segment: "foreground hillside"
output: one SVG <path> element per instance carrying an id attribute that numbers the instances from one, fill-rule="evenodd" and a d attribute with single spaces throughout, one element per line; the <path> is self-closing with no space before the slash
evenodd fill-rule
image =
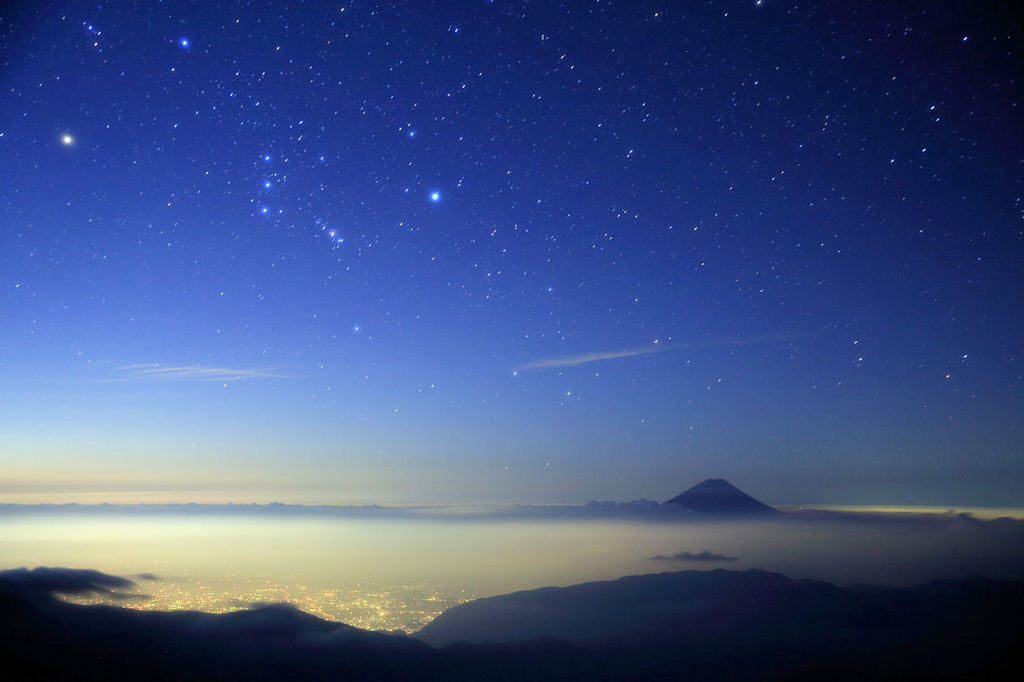
<path id="1" fill-rule="evenodd" d="M 467 603 L 448 611 L 414 637 L 370 632 L 322 620 L 278 604 L 225 615 L 186 612 L 145 612 L 113 607 L 71 605 L 54 598 L 55 593 L 130 591 L 131 581 L 97 572 L 66 569 L 0 571 L 0 676 L 8 680 L 130 680 L 640 680 L 785 679 L 991 680 L 1020 678 L 1021 659 L 1012 657 L 1024 634 L 1018 615 L 1024 605 L 1023 583 L 981 579 L 937 582 L 910 589 L 842 589 L 826 583 L 795 580 L 765 572 L 690 571 L 628 577 L 619 580 L 521 592 Z"/>
<path id="2" fill-rule="evenodd" d="M 477 600 L 449 609 L 415 635 L 433 646 L 554 638 L 620 662 L 631 661 L 619 671 L 640 678 L 672 677 L 667 671 L 683 671 L 700 679 L 719 671 L 740 679 L 762 679 L 767 670 L 782 676 L 815 669 L 835 668 L 852 678 L 930 679 L 976 671 L 1020 642 L 1024 628 L 1014 614 L 1024 603 L 1024 584 L 979 578 L 933 582 L 911 589 L 880 588 L 842 589 L 825 582 L 790 579 L 774 572 L 713 570 L 640 575 L 561 588 L 544 588 Z"/>

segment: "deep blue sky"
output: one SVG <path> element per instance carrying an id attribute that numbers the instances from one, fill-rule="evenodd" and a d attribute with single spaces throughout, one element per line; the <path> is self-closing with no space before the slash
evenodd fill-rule
<path id="1" fill-rule="evenodd" d="M 1024 504 L 1022 206 L 1021 30 L 1003 3 L 651 2 L 216 2 L 6 2 L 0 24 L 0 493 L 51 499 L 116 499 L 126 491 L 153 491 L 153 498 L 309 501 L 567 501 L 669 497 L 705 477 L 724 477 L 770 503 Z"/>

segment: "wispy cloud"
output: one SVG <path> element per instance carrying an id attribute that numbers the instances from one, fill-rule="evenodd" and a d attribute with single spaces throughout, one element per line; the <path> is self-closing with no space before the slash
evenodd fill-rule
<path id="1" fill-rule="evenodd" d="M 533 361 L 520 365 L 517 369 L 563 368 L 599 361 L 639 356 L 668 351 L 695 350 L 720 347 L 739 346 L 761 343 L 767 343 L 791 340 L 807 334 L 780 334 L 754 337 L 745 337 L 718 339 L 694 344 L 667 343 L 630 350 L 583 353 L 577 355 L 542 359 Z"/>
<path id="2" fill-rule="evenodd" d="M 148 363 L 122 366 L 116 369 L 124 380 L 210 381 L 237 381 L 251 379 L 289 378 L 289 376 L 264 369 L 217 367 L 210 367 L 195 365 L 165 365 L 158 363 Z"/>
<path id="3" fill-rule="evenodd" d="M 522 365 L 520 369 L 552 368 L 569 367 L 594 362 L 613 359 L 644 355 L 667 350 L 667 347 L 647 347 L 638 349 L 618 351 L 596 352 L 582 354 L 571 356 L 538 360 Z"/>

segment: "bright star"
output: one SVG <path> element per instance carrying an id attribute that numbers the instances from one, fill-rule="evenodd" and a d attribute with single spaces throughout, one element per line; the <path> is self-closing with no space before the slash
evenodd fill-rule
<path id="1" fill-rule="evenodd" d="M 190 47 L 190 40 L 187 38 L 183 37 L 179 39 L 178 43 L 182 48 L 186 49 Z"/>
<path id="2" fill-rule="evenodd" d="M 429 196 L 431 202 L 439 203 L 441 199 L 441 193 L 438 191 L 432 191 Z"/>
<path id="3" fill-rule="evenodd" d="M 75 141 L 74 137 L 70 134 L 66 133 L 61 135 L 61 143 L 65 146 L 70 146 L 74 145 Z"/>

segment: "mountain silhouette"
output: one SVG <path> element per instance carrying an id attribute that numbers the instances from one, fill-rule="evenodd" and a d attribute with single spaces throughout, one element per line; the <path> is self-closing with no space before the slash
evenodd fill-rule
<path id="1" fill-rule="evenodd" d="M 664 503 L 678 505 L 692 513 L 712 515 L 752 515 L 777 513 L 775 509 L 764 504 L 740 490 L 724 479 L 707 479 Z"/>
<path id="2" fill-rule="evenodd" d="M 162 681 L 220 682 L 323 681 L 398 682 L 541 681 L 578 682 L 735 681 L 782 682 L 886 680 L 900 682 L 1024 679 L 1024 631 L 1018 615 L 1024 608 L 1024 583 L 978 578 L 934 582 L 913 588 L 846 588 L 759 571 L 692 571 L 634 576 L 617 580 L 520 592 L 470 602 L 450 609 L 414 636 L 377 633 L 323 620 L 284 605 L 265 605 L 229 614 L 139 611 L 109 606 L 83 606 L 56 599 L 55 593 L 107 593 L 132 587 L 132 581 L 94 571 L 56 568 L 0 571 L 0 679 L 13 682 L 65 680 L 79 682 Z"/>
<path id="3" fill-rule="evenodd" d="M 997 680 L 1010 679 L 1021 670 L 1021 655 L 1012 653 L 1024 634 L 1017 615 L 1024 604 L 1024 583 L 978 578 L 938 581 L 911 588 L 843 588 L 821 581 L 792 579 L 780 574 L 755 570 L 736 572 L 719 569 L 629 576 L 615 580 L 522 591 L 468 602 L 449 609 L 412 636 L 447 652 L 458 647 L 492 647 L 534 641 L 563 642 L 588 652 L 610 679 L 651 680 L 775 680 L 851 680 L 874 679 L 901 680 Z M 977 672 L 991 663 L 992 671 Z"/>

